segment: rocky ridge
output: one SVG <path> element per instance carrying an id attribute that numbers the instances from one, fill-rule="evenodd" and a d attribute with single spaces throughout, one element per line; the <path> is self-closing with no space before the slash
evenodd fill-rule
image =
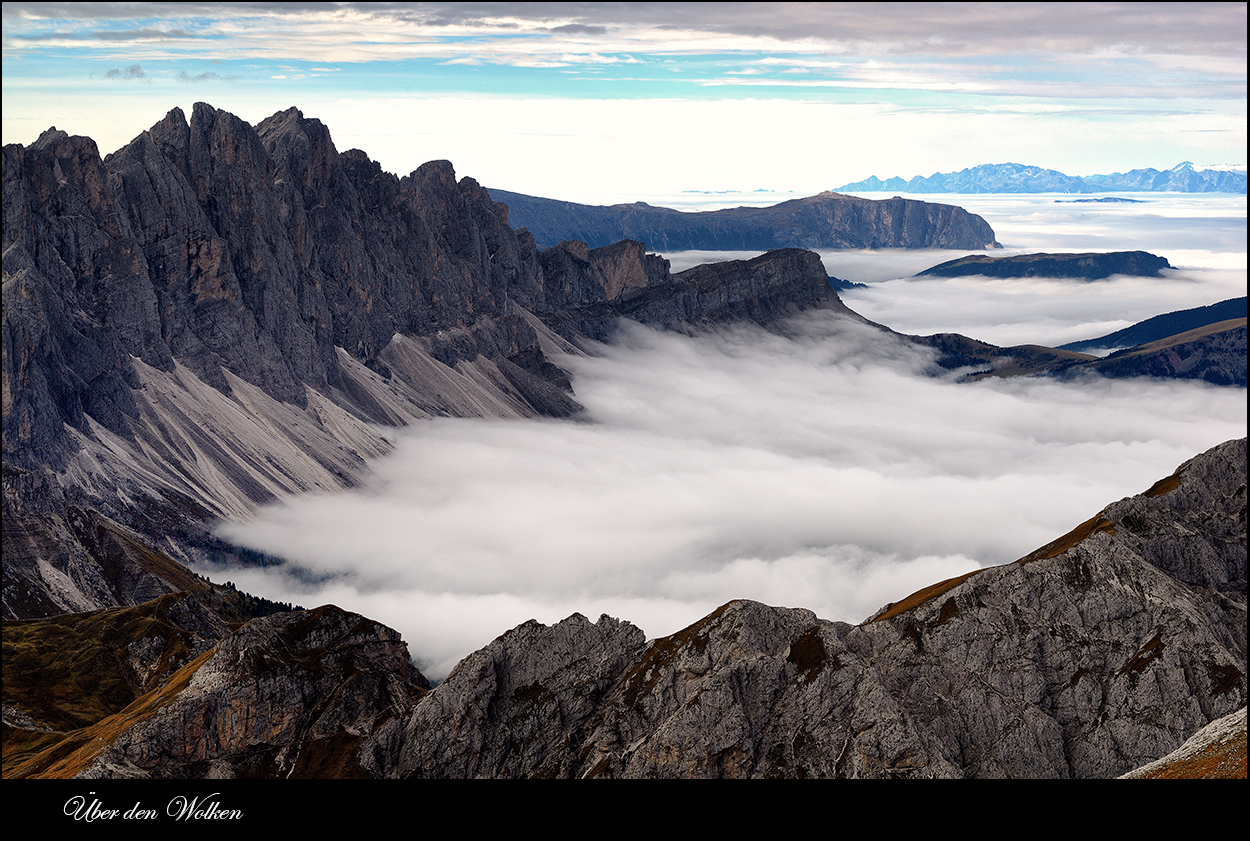
<path id="1" fill-rule="evenodd" d="M 950 248 L 983 249 L 1000 247 L 990 226 L 982 218 L 959 207 L 898 198 L 876 201 L 828 192 L 767 207 L 743 207 L 701 212 L 685 212 L 641 203 L 595 206 L 529 196 L 491 188 L 491 196 L 508 206 L 513 225 L 527 228 L 543 248 L 565 240 L 579 240 L 598 247 L 624 239 L 642 240 L 657 251 L 812 249 Z"/>
<path id="2" fill-rule="evenodd" d="M 6 766 L 6 776 L 92 776 L 650 777 L 1115 777 L 1165 756 L 1209 723 L 1235 712 L 1246 704 L 1246 439 L 1225 443 L 1189 461 L 1143 493 L 1111 504 L 1079 527 L 1016 562 L 941 582 L 887 606 L 858 626 L 820 619 L 809 611 L 735 600 L 675 635 L 650 641 L 634 625 L 604 616 L 594 623 L 577 614 L 551 627 L 526 622 L 465 659 L 441 685 L 429 693 L 394 634 L 367 620 L 331 607 L 253 619 L 122 710 Z M 6 681 L 6 735 L 39 716 L 11 699 Z"/>
<path id="3" fill-rule="evenodd" d="M 1245 442 L 1242 438 L 1193 459 L 1143 494 L 1111 505 L 1069 534 L 1016 562 L 938 584 L 886 608 L 859 626 L 823 620 L 806 611 L 736 601 L 671 637 L 642 645 L 637 636 L 605 616 L 594 626 L 580 616 L 550 628 L 523 626 L 467 660 L 408 721 L 393 720 L 371 739 L 363 754 L 375 774 L 392 776 L 761 777 L 1106 777 L 1124 773 L 1178 746 L 1199 727 L 1245 705 Z M 459 751 L 462 740 L 485 746 L 469 765 L 443 763 L 448 751 Z M 534 651 L 549 652 L 537 666 Z"/>
<path id="4" fill-rule="evenodd" d="M 550 359 L 608 334 L 620 314 L 674 328 L 747 316 L 766 324 L 803 306 L 841 306 L 819 264 L 791 252 L 676 276 L 639 241 L 592 248 L 569 242 L 540 253 L 528 231 L 510 228 L 508 210 L 470 178 L 457 179 L 448 161 L 431 162 L 402 178 L 384 172 L 359 149 L 338 153 L 325 126 L 292 108 L 253 126 L 200 102 L 188 121 L 178 108 L 118 152 L 101 159 L 93 141 L 50 128 L 32 146 L 3 148 L 5 617 L 17 618 L 127 604 L 182 589 L 176 575 L 129 552 L 131 574 L 116 576 L 84 523 L 99 522 L 112 534 L 148 535 L 178 562 L 229 549 L 207 535 L 202 524 L 294 494 L 358 483 L 369 461 L 392 447 L 383 429 L 433 417 L 566 417 L 581 411 L 565 375 Z"/>
<path id="5" fill-rule="evenodd" d="M 959 277 L 973 275 L 1002 278 L 1046 277 L 1096 280 L 1118 275 L 1161 277 L 1161 270 L 1173 268 L 1166 258 L 1140 251 L 1127 252 L 1064 254 L 1033 253 L 994 258 L 983 255 L 971 255 L 934 266 L 919 273 L 916 277 Z"/>

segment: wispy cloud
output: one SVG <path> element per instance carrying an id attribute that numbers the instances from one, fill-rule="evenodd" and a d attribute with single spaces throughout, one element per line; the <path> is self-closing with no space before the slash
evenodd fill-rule
<path id="1" fill-rule="evenodd" d="M 346 101 L 358 106 L 346 125 L 392 135 L 396 112 L 382 113 L 370 103 L 407 97 L 411 111 L 431 96 L 480 97 L 479 109 L 496 110 L 500 101 L 534 98 L 622 103 L 659 100 L 733 103 L 743 112 L 730 122 L 753 137 L 767 127 L 773 100 L 821 107 L 827 163 L 779 153 L 813 178 L 823 169 L 905 151 L 929 172 L 978 164 L 1009 144 L 1050 151 L 1027 162 L 1075 170 L 1068 159 L 1080 156 L 1096 167 L 1170 166 L 1182 159 L 1210 158 L 1205 148 L 1227 149 L 1215 159 L 1243 161 L 1246 142 L 1246 12 L 1242 4 L 1187 4 L 1183 7 L 1106 4 L 588 4 L 582 3 L 284 4 L 113 4 L 5 3 L 4 13 L 5 142 L 27 142 L 72 111 L 104 148 L 116 148 L 135 134 L 121 134 L 122 112 L 142 113 L 146 125 L 159 118 L 157 98 L 178 99 L 178 85 L 214 72 L 240 82 L 220 106 L 258 120 L 292 103 L 325 120 Z M 108 102 L 75 98 L 84 80 L 137 62 L 148 72 L 144 85 L 114 86 Z M 524 159 L 530 150 L 513 150 L 512 128 L 550 119 L 537 112 L 492 128 L 495 163 Z M 666 146 L 676 154 L 696 156 L 703 125 L 678 117 Z M 615 122 L 626 149 L 644 148 L 655 120 Z M 560 150 L 561 169 L 589 167 L 595 143 L 588 136 L 575 154 Z M 681 189 L 712 189 L 721 185 L 698 180 L 706 166 L 685 167 L 692 177 Z M 382 159 L 384 166 L 405 172 L 424 161 Z M 777 143 L 805 144 L 794 130 Z M 647 160 L 640 169 L 657 170 L 664 161 Z M 474 161 L 469 174 L 487 175 Z M 462 162 L 455 150 L 438 153 Z M 405 144 L 414 156 L 422 143 Z"/>
<path id="2" fill-rule="evenodd" d="M 133 64 L 125 68 L 112 68 L 105 73 L 104 77 L 108 79 L 145 79 L 148 75 L 139 64 Z"/>

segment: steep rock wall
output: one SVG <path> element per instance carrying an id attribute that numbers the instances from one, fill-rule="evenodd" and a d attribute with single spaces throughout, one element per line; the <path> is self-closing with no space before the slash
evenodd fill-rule
<path id="1" fill-rule="evenodd" d="M 120 529 L 148 536 L 179 560 L 191 560 L 212 542 L 203 525 L 291 494 L 351 486 L 392 443 L 378 426 L 400 426 L 431 417 L 567 417 L 580 411 L 567 377 L 547 355 L 582 352 L 572 342 L 608 336 L 620 315 L 671 328 L 745 316 L 763 322 L 808 306 L 840 306 L 815 258 L 792 255 L 703 272 L 696 283 L 670 275 L 667 263 L 634 241 L 591 250 L 574 243 L 539 254 L 530 233 L 510 228 L 507 209 L 470 178 L 457 179 L 448 161 L 429 162 L 402 179 L 384 172 L 360 150 L 338 153 L 326 127 L 292 107 L 254 126 L 201 102 L 187 121 L 179 108 L 103 161 L 93 141 L 50 128 L 33 145 L 4 147 L 4 522 L 24 536 L 8 545 L 23 572 L 6 591 L 5 616 L 29 617 L 57 606 L 82 609 L 137 603 L 155 593 L 149 586 L 130 594 L 100 568 L 105 558 L 67 524 L 91 511 Z M 60 508 L 51 515 L 32 489 L 55 487 Z"/>

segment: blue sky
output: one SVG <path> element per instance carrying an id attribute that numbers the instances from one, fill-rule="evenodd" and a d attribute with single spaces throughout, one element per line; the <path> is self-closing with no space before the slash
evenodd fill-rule
<path id="1" fill-rule="evenodd" d="M 688 190 L 790 190 L 806 195 L 871 175 L 912 177 L 992 162 L 1030 163 L 1080 175 L 1180 163 L 1246 163 L 1246 4 L 1016 4 L 350 3 L 212 4 L 4 3 L 3 143 L 30 143 L 49 125 L 95 138 L 106 155 L 158 121 L 169 109 L 204 101 L 254 122 L 293 105 L 328 124 L 339 149 L 362 148 L 391 171 L 404 174 L 429 159 L 444 158 L 488 186 L 582 201 L 644 200 Z"/>

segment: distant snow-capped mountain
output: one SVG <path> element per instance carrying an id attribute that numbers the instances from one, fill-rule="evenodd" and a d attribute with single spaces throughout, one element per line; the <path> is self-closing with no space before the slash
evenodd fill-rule
<path id="1" fill-rule="evenodd" d="M 1142 169 L 1104 175 L 1072 176 L 1054 170 L 1014 163 L 980 165 L 952 173 L 936 173 L 930 177 L 917 176 L 909 180 L 893 177 L 883 181 L 875 176 L 835 188 L 835 192 L 980 193 L 1088 193 L 1117 191 L 1130 192 L 1210 192 L 1247 193 L 1247 173 L 1245 167 L 1230 164 L 1198 165 L 1185 161 L 1168 170 Z"/>

